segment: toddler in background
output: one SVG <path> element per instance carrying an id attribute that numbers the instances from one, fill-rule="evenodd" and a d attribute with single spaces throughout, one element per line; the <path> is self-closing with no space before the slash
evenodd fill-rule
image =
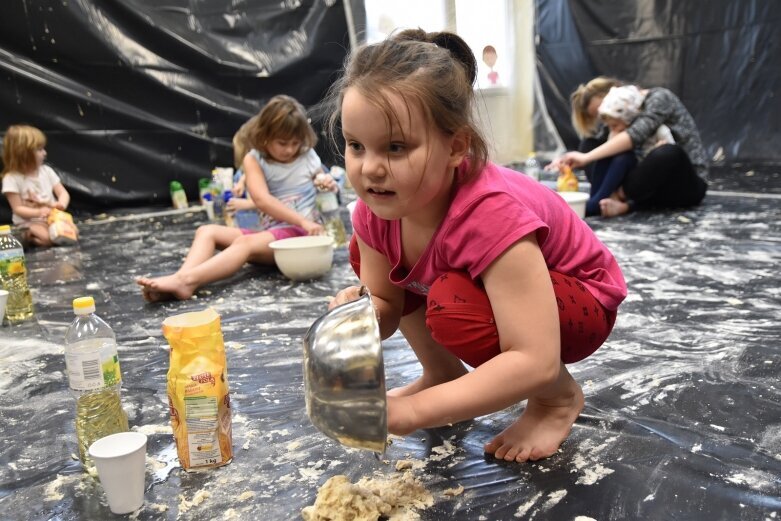
<path id="1" fill-rule="evenodd" d="M 13 213 L 13 224 L 23 230 L 22 239 L 25 244 L 46 247 L 53 246 L 49 231 L 48 218 L 53 209 L 65 211 L 70 201 L 69 194 L 52 168 L 44 164 L 47 154 L 45 148 L 47 139 L 41 130 L 27 125 L 12 125 L 7 129 L 3 142 L 2 192 L 6 196 Z M 76 226 L 70 222 L 63 222 L 63 226 L 69 227 L 73 236 L 79 235 Z"/>

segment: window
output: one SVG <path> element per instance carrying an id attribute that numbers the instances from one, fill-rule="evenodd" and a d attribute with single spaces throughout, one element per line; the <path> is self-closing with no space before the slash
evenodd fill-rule
<path id="1" fill-rule="evenodd" d="M 465 40 L 475 55 L 478 64 L 477 87 L 486 90 L 510 86 L 513 71 L 512 18 L 511 0 L 437 0 L 364 0 L 367 18 L 367 42 L 373 43 L 383 39 L 397 29 L 416 28 L 420 27 L 428 32 L 446 30 L 455 32 Z"/>

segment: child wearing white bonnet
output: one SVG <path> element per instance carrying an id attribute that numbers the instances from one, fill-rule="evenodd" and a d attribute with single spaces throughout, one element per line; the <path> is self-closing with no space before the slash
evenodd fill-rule
<path id="1" fill-rule="evenodd" d="M 598 113 L 609 128 L 611 137 L 627 128 L 642 111 L 642 105 L 646 94 L 633 85 L 617 87 L 612 87 L 603 99 L 598 109 Z M 674 144 L 675 141 L 669 128 L 665 125 L 660 125 L 657 129 L 655 134 L 639 147 L 640 151 L 639 156 L 644 158 L 652 149 L 664 144 Z"/>

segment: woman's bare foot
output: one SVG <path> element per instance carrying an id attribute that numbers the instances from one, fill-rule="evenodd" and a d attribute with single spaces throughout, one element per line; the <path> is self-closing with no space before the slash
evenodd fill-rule
<path id="1" fill-rule="evenodd" d="M 156 278 L 140 277 L 135 281 L 141 286 L 143 298 L 149 302 L 153 302 L 176 299 L 181 300 L 186 300 L 190 298 L 198 286 L 186 283 L 183 276 L 179 273 L 175 273 L 170 275 Z"/>
<path id="2" fill-rule="evenodd" d="M 604 217 L 613 217 L 626 214 L 629 210 L 629 205 L 625 202 L 612 198 L 606 198 L 599 201 L 601 215 Z"/>
<path id="3" fill-rule="evenodd" d="M 435 375 L 428 373 L 425 370 L 422 376 L 410 383 L 400 387 L 394 388 L 388 391 L 386 395 L 393 396 L 409 396 L 431 387 L 454 380 L 467 373 L 467 369 L 461 364 L 461 370 L 454 368 L 448 373 L 441 372 Z"/>
<path id="4" fill-rule="evenodd" d="M 574 423 L 584 406 L 584 397 L 580 386 L 572 380 L 571 394 L 551 400 L 536 398 L 529 399 L 526 408 L 520 417 L 485 446 L 485 452 L 493 454 L 498 459 L 521 462 L 539 460 L 553 455 L 569 434 Z"/>

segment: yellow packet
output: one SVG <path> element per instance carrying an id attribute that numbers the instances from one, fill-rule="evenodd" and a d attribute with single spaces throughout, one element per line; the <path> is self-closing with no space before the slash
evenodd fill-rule
<path id="1" fill-rule="evenodd" d="M 172 427 L 181 466 L 187 471 L 227 465 L 233 457 L 230 401 L 227 377 L 227 366 L 219 315 L 211 308 L 202 311 L 186 313 L 166 318 L 163 322 L 163 333 L 171 348 L 167 387 Z"/>
<path id="2" fill-rule="evenodd" d="M 560 168 L 560 174 L 557 180 L 557 191 L 562 192 L 570 191 L 571 192 L 578 191 L 578 182 L 577 178 L 570 167 L 566 165 L 562 165 Z"/>
<path id="3" fill-rule="evenodd" d="M 76 243 L 78 239 L 76 228 L 71 213 L 54 208 L 52 208 L 49 214 L 47 221 L 49 228 L 49 235 L 52 242 L 59 245 Z"/>

